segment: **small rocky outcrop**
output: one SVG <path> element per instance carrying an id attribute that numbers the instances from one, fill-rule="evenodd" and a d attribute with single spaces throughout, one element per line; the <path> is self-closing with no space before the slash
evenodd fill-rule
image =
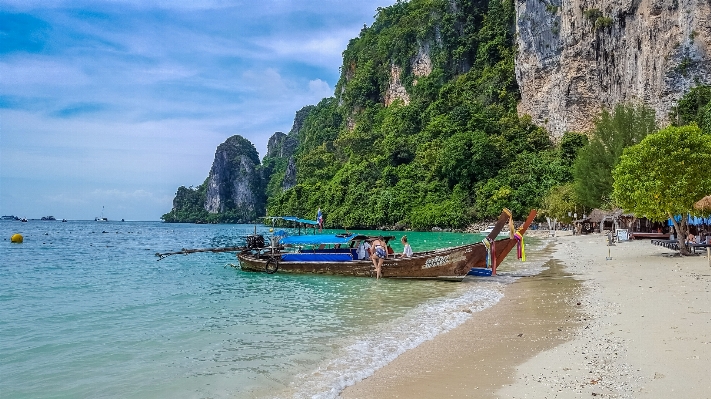
<path id="1" fill-rule="evenodd" d="M 282 190 L 287 190 L 295 186 L 297 182 L 297 174 L 295 156 L 289 157 L 285 171 L 284 178 L 282 184 Z"/>
<path id="2" fill-rule="evenodd" d="M 275 132 L 268 141 L 266 157 L 287 158 L 293 155 L 298 145 L 298 138 L 294 135 L 288 135 L 281 132 Z"/>
<path id="3" fill-rule="evenodd" d="M 396 65 L 392 64 L 391 67 L 389 84 L 384 96 L 384 102 L 387 107 L 397 100 L 400 100 L 406 105 L 410 103 L 410 99 L 405 87 L 401 82 L 400 78 L 401 72 L 401 68 Z"/>
<path id="4" fill-rule="evenodd" d="M 210 213 L 230 214 L 235 222 L 249 222 L 264 214 L 266 198 L 261 174 L 259 156 L 253 144 L 238 134 L 229 138 L 217 148 L 214 161 L 206 185 L 206 195 L 204 207 Z"/>
<path id="5" fill-rule="evenodd" d="M 406 88 L 401 80 L 402 68 L 395 64 L 391 64 L 390 69 L 390 76 L 388 86 L 384 95 L 384 102 L 385 106 L 390 106 L 395 100 L 400 100 L 407 106 L 410 102 L 410 98 Z M 430 45 L 427 41 L 419 46 L 417 54 L 410 60 L 410 68 L 414 77 L 427 77 L 432 71 L 432 61 L 430 55 Z M 417 85 L 417 79 L 414 79 L 412 84 Z"/>
<path id="6" fill-rule="evenodd" d="M 430 75 L 433 69 L 432 62 L 430 55 L 430 47 L 429 42 L 425 42 L 419 47 L 418 52 L 412 60 L 411 65 L 413 75 L 417 77 L 425 77 Z"/>

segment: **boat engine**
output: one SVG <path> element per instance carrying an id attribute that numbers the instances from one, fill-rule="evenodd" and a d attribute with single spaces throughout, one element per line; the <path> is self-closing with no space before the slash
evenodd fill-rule
<path id="1" fill-rule="evenodd" d="M 246 243 L 247 241 L 247 247 L 250 249 L 260 249 L 265 247 L 265 243 L 264 236 L 262 235 L 248 235 L 247 238 Z"/>

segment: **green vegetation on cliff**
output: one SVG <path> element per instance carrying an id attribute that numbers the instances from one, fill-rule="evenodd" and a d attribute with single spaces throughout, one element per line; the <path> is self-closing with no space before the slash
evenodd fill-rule
<path id="1" fill-rule="evenodd" d="M 182 222 L 183 223 L 192 223 L 207 222 L 209 214 L 204 207 L 205 202 L 207 181 L 197 187 L 188 187 L 182 186 L 178 188 L 176 195 L 173 201 L 173 209 L 161 217 L 165 222 L 172 223 Z"/>
<path id="2" fill-rule="evenodd" d="M 255 220 L 264 213 L 265 204 L 263 170 L 258 154 L 252 143 L 238 135 L 234 135 L 218 146 L 208 178 L 197 188 L 181 186 L 177 191 L 172 210 L 160 218 L 167 222 L 220 223 L 247 223 Z"/>
<path id="3" fill-rule="evenodd" d="M 509 207 L 519 219 L 537 206 L 549 188 L 572 180 L 569 160 L 553 145 L 546 131 L 532 123 L 529 118 L 519 118 L 516 111 L 519 94 L 514 71 L 514 3 L 510 0 L 471 1 L 413 0 L 378 9 L 374 25 L 362 29 L 359 37 L 352 39 L 344 53 L 340 79 L 336 87 L 336 97 L 324 99 L 307 116 L 299 133 L 299 145 L 296 155 L 297 185 L 285 191 L 270 190 L 268 213 L 311 217 L 320 206 L 326 213 L 326 226 L 371 227 L 400 224 L 420 229 L 434 226 L 461 227 L 474 220 L 498 216 L 502 207 Z M 393 82 L 399 81 L 407 94 L 393 94 Z M 386 106 L 386 97 L 393 101 Z"/>
<path id="4" fill-rule="evenodd" d="M 681 98 L 677 104 L 672 110 L 669 116 L 672 123 L 676 126 L 682 126 L 695 123 L 701 128 L 704 133 L 711 134 L 711 86 L 707 85 L 699 85 L 694 87 Z"/>

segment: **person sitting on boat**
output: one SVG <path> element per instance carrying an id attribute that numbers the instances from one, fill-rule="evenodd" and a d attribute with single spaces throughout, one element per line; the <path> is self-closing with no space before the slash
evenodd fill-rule
<path id="1" fill-rule="evenodd" d="M 383 261 L 387 257 L 387 253 L 386 244 L 383 237 L 379 236 L 377 239 L 373 240 L 372 245 L 374 249 L 371 258 L 375 267 L 376 271 L 376 279 L 379 279 L 381 276 L 381 272 Z"/>
<path id="2" fill-rule="evenodd" d="M 368 240 L 363 240 L 360 244 L 357 249 L 357 255 L 358 259 L 365 259 L 369 257 L 370 257 L 370 251 L 371 245 L 366 241 Z"/>
<path id="3" fill-rule="evenodd" d="M 402 257 L 411 257 L 413 254 L 412 248 L 408 242 L 407 237 L 406 235 L 403 235 L 401 239 L 401 243 L 402 243 L 404 247 Z"/>

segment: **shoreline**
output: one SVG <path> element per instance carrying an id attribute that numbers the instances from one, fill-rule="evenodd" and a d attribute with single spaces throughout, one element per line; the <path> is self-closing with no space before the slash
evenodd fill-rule
<path id="1" fill-rule="evenodd" d="M 545 269 L 538 274 L 521 278 L 503 288 L 504 297 L 494 306 L 475 313 L 463 324 L 404 353 L 366 379 L 346 388 L 339 397 L 344 398 L 411 397 L 439 397 L 445 392 L 452 397 L 463 397 L 494 398 L 497 390 L 505 384 L 513 382 L 514 367 L 541 351 L 552 348 L 570 339 L 580 319 L 580 307 L 560 305 L 580 296 L 581 283 L 565 272 L 561 263 L 551 258 L 550 247 L 535 255 L 545 262 Z M 476 283 L 486 284 L 486 279 L 477 279 Z"/>
<path id="2" fill-rule="evenodd" d="M 496 305 L 475 314 L 464 324 L 405 353 L 367 378 L 345 389 L 339 398 L 418 397 L 533 398 L 562 398 L 582 396 L 625 398 L 711 397 L 711 381 L 707 377 L 711 359 L 711 270 L 705 256 L 686 257 L 670 256 L 671 251 L 651 245 L 648 241 L 629 241 L 607 248 L 605 236 L 595 234 L 584 236 L 559 236 L 545 240 L 554 247 L 547 269 L 535 276 L 522 278 L 504 288 L 504 297 Z"/>

